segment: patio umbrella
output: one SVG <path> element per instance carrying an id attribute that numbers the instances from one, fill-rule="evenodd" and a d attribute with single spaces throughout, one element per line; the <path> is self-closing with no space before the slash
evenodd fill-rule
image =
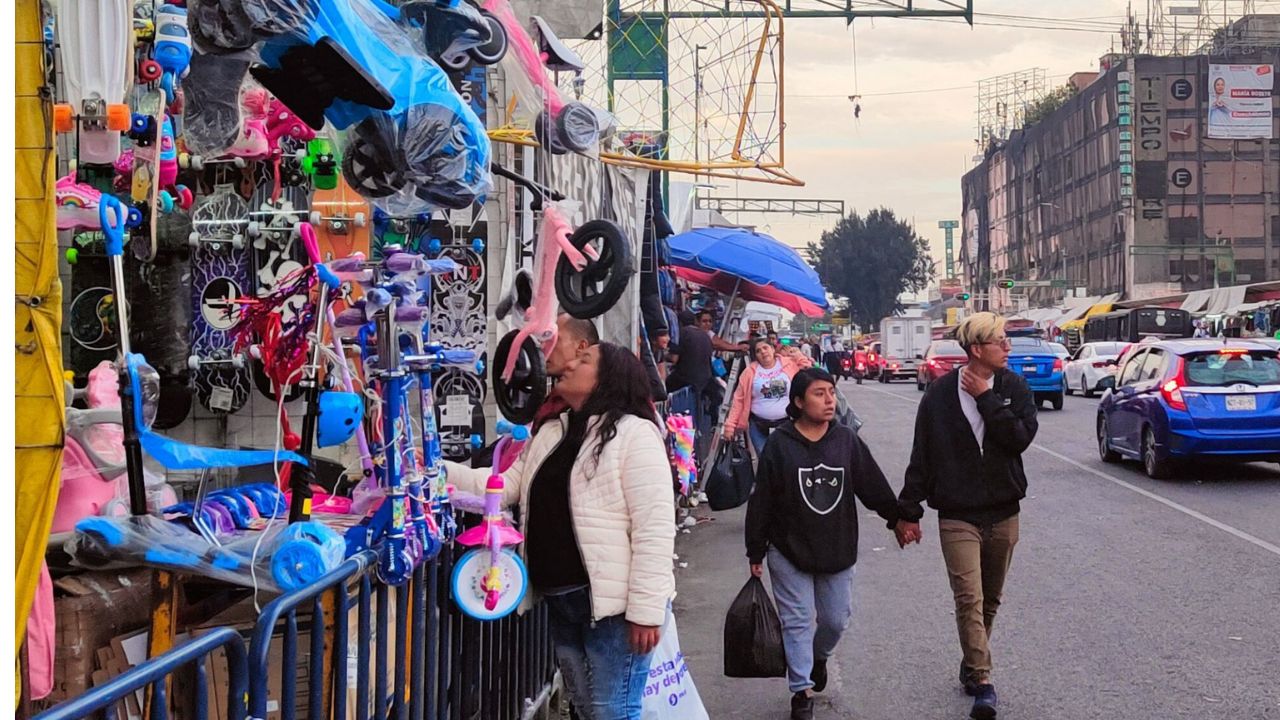
<path id="1" fill-rule="evenodd" d="M 826 292 L 815 270 L 805 262 L 795 250 L 767 235 L 740 228 L 697 228 L 667 238 L 672 264 L 678 267 L 701 272 L 725 274 L 761 286 L 765 286 L 806 300 L 820 308 L 827 308 Z"/>
<path id="2" fill-rule="evenodd" d="M 765 285 L 761 285 L 721 272 L 706 272 L 677 266 L 674 271 L 678 277 L 700 286 L 710 288 L 727 295 L 736 294 L 744 299 L 769 303 L 796 313 L 811 317 L 820 317 L 824 315 L 824 309 L 808 299 Z"/>

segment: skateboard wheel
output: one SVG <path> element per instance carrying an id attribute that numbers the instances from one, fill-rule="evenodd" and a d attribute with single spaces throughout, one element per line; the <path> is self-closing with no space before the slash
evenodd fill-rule
<path id="1" fill-rule="evenodd" d="M 162 76 L 163 70 L 159 63 L 153 59 L 146 59 L 141 62 L 139 66 L 139 79 L 145 82 L 153 82 Z"/>
<path id="2" fill-rule="evenodd" d="M 247 233 L 249 237 L 255 238 L 261 235 L 262 228 L 259 221 L 254 220 L 249 222 L 247 226 Z"/>
<path id="3" fill-rule="evenodd" d="M 68 264 L 74 265 L 78 260 L 78 250 L 75 248 L 70 248 L 66 250 L 65 256 Z"/>
<path id="4" fill-rule="evenodd" d="M 187 363 L 188 369 L 194 372 L 198 372 L 202 364 L 200 358 L 193 355 L 188 357 Z"/>
<path id="5" fill-rule="evenodd" d="M 436 238 L 432 238 L 428 244 L 428 253 L 435 255 L 440 253 L 442 249 L 442 243 L 440 239 Z"/>
<path id="6" fill-rule="evenodd" d="M 73 110 L 70 105 L 61 103 L 54 106 L 54 122 L 55 130 L 60 133 L 72 132 L 75 124 Z"/>
<path id="7" fill-rule="evenodd" d="M 237 233 L 233 235 L 231 240 L 231 244 L 234 249 L 239 250 L 243 249 L 245 246 L 244 237 L 242 233 Z"/>
<path id="8" fill-rule="evenodd" d="M 241 369 L 245 367 L 245 358 L 243 354 L 236 354 L 231 357 L 231 365 L 237 369 Z"/>
<path id="9" fill-rule="evenodd" d="M 484 254 L 485 245 L 484 241 L 479 237 L 473 239 L 471 246 L 473 251 L 478 254 Z"/>
<path id="10" fill-rule="evenodd" d="M 127 131 L 130 126 L 132 118 L 130 107 L 125 104 L 109 104 L 106 109 L 106 120 L 107 128 L 112 131 Z"/>
<path id="11" fill-rule="evenodd" d="M 188 243 L 190 247 L 195 248 L 199 247 L 200 236 L 198 232 L 192 231 L 188 236 Z"/>
<path id="12" fill-rule="evenodd" d="M 236 168 L 241 169 L 247 167 L 247 163 L 245 159 L 241 157 L 237 157 L 232 160 L 232 163 Z"/>
<path id="13" fill-rule="evenodd" d="M 130 206 L 127 211 L 125 224 L 127 228 L 135 228 L 142 224 L 143 218 L 142 212 L 136 207 Z"/>
<path id="14" fill-rule="evenodd" d="M 168 213 L 173 211 L 175 203 L 174 198 L 168 191 L 160 191 L 158 198 L 161 212 Z"/>
<path id="15" fill-rule="evenodd" d="M 180 152 L 178 156 L 178 164 L 181 169 L 191 169 L 192 156 L 186 152 Z"/>
<path id="16" fill-rule="evenodd" d="M 309 222 L 314 226 L 319 226 L 322 222 L 323 218 L 320 212 L 315 210 L 311 210 L 309 214 Z"/>
<path id="17" fill-rule="evenodd" d="M 481 435 L 477 434 L 472 434 L 469 440 L 470 444 L 473 449 L 478 449 L 483 447 L 483 439 Z"/>
<path id="18" fill-rule="evenodd" d="M 178 203 L 181 208 L 185 210 L 189 209 L 193 205 L 194 197 L 192 191 L 186 185 L 178 185 L 176 188 L 178 195 Z"/>
<path id="19" fill-rule="evenodd" d="M 360 227 L 362 228 L 366 226 L 368 221 L 365 212 L 356 212 L 353 217 L 353 221 L 356 227 Z"/>

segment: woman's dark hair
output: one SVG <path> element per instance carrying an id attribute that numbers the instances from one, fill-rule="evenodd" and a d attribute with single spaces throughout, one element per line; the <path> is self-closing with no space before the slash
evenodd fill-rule
<path id="1" fill-rule="evenodd" d="M 611 343 L 603 342 L 598 345 L 599 353 L 596 388 L 585 402 L 581 412 L 586 417 L 597 415 L 602 416 L 598 430 L 600 441 L 594 452 L 594 460 L 598 463 L 603 447 L 617 435 L 617 423 L 624 415 L 633 415 L 649 421 L 660 427 L 653 401 L 648 374 L 643 364 L 637 356 L 626 348 Z"/>
<path id="2" fill-rule="evenodd" d="M 800 418 L 801 412 L 795 402 L 803 398 L 809 386 L 818 381 L 829 382 L 833 387 L 837 384 L 831 374 L 823 368 L 810 367 L 798 371 L 791 381 L 789 393 L 789 399 L 786 411 L 788 416 L 794 420 Z"/>
<path id="3" fill-rule="evenodd" d="M 750 359 L 755 360 L 756 352 L 759 345 L 764 344 L 772 345 L 766 338 L 758 336 L 750 340 L 749 351 Z"/>

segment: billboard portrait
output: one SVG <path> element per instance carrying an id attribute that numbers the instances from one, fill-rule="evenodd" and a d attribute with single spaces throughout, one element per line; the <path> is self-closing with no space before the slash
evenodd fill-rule
<path id="1" fill-rule="evenodd" d="M 1220 139 L 1269 139 L 1273 137 L 1272 102 L 1274 72 L 1271 64 L 1210 64 L 1208 78 L 1208 137 Z"/>

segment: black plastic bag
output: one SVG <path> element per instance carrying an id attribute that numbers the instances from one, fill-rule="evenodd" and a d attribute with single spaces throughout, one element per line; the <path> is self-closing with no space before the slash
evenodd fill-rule
<path id="1" fill-rule="evenodd" d="M 736 439 L 732 442 L 722 443 L 705 485 L 705 490 L 710 508 L 715 511 L 732 509 L 740 506 L 748 500 L 754 481 L 754 471 L 748 451 L 741 441 Z"/>
<path id="2" fill-rule="evenodd" d="M 724 672 L 727 677 L 742 678 L 768 678 L 786 676 L 787 667 L 780 620 L 770 597 L 761 580 L 751 576 L 731 605 L 726 618 L 724 630 Z"/>

